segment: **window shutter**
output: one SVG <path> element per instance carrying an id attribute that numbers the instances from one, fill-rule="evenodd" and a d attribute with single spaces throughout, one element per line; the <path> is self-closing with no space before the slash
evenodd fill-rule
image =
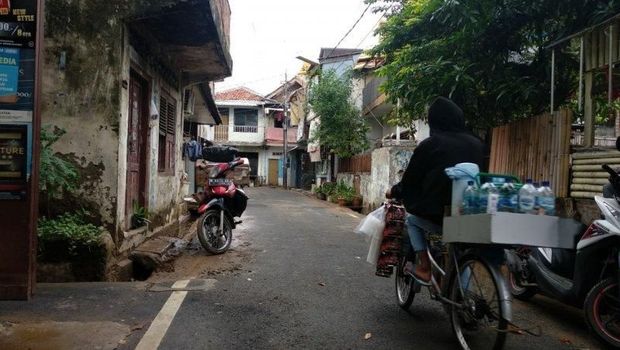
<path id="1" fill-rule="evenodd" d="M 175 167 L 176 145 L 176 129 L 177 109 L 176 100 L 162 93 L 160 97 L 160 109 L 159 132 L 160 137 L 159 152 L 159 170 L 163 172 L 173 172 Z"/>
<path id="2" fill-rule="evenodd" d="M 161 94 L 160 101 L 159 122 L 159 131 L 160 135 L 166 135 L 167 126 L 168 122 L 168 112 L 167 110 L 168 104 L 164 96 L 162 95 Z"/>

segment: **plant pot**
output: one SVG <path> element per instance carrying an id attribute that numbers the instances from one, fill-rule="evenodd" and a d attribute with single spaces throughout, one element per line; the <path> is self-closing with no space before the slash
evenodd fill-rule
<path id="1" fill-rule="evenodd" d="M 317 193 L 316 195 L 318 199 L 322 200 L 326 200 L 327 198 L 327 196 L 323 193 Z"/>
<path id="2" fill-rule="evenodd" d="M 347 205 L 347 203 L 346 199 L 342 198 L 338 198 L 337 201 L 338 205 L 343 207 Z"/>

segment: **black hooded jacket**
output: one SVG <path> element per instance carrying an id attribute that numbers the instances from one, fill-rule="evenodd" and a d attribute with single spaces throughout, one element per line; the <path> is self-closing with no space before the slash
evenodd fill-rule
<path id="1" fill-rule="evenodd" d="M 447 98 L 440 97 L 434 101 L 429 110 L 428 119 L 430 130 L 430 137 L 422 142 L 417 146 L 400 183 L 392 187 L 392 197 L 402 199 L 408 212 L 441 225 L 444 213 L 444 208 L 450 204 L 451 198 L 451 181 L 443 170 L 459 163 L 468 162 L 478 164 L 481 168 L 483 160 L 483 143 L 466 130 L 463 111 L 455 104 Z"/>

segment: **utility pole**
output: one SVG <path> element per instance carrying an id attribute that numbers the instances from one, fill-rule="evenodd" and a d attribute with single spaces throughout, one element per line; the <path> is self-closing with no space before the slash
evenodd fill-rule
<path id="1" fill-rule="evenodd" d="M 284 103 L 283 128 L 283 146 L 284 144 L 283 151 L 283 185 L 284 189 L 288 189 L 288 136 L 287 138 L 288 130 L 288 81 L 287 74 L 285 71 Z"/>

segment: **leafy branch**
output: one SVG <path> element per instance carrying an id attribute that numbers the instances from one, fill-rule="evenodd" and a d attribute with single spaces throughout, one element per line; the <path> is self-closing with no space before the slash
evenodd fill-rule
<path id="1" fill-rule="evenodd" d="M 340 77 L 332 69 L 321 73 L 319 82 L 311 86 L 310 91 L 309 104 L 316 115 L 321 118 L 315 134 L 311 136 L 311 141 L 318 141 L 322 146 L 326 147 L 340 157 L 348 157 L 359 153 L 367 149 L 369 144 L 366 135 L 369 128 L 365 120 L 361 117 L 360 112 L 350 101 L 352 90 L 352 84 L 350 76 Z"/>

